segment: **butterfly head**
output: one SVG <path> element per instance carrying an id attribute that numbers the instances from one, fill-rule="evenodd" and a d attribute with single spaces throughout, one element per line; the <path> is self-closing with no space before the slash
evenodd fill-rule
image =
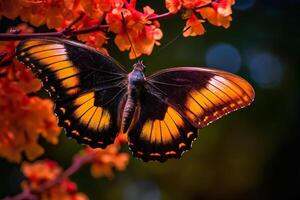
<path id="1" fill-rule="evenodd" d="M 134 70 L 144 72 L 146 68 L 146 66 L 144 65 L 142 60 L 140 60 L 135 64 L 134 63 L 133 68 Z"/>

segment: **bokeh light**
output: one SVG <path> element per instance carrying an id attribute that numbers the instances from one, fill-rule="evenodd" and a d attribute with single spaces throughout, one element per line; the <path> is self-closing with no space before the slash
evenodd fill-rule
<path id="1" fill-rule="evenodd" d="M 206 61 L 206 65 L 209 67 L 218 68 L 227 71 L 234 72 L 232 73 L 238 72 L 241 66 L 241 57 L 239 51 L 235 47 L 230 44 L 224 43 L 220 43 L 213 46 L 207 51 L 205 59 Z"/>
<path id="2" fill-rule="evenodd" d="M 237 10 L 239 10 L 243 11 L 249 9 L 253 6 L 254 6 L 256 1 L 254 0 L 240 0 L 236 1 L 236 2 L 233 8 Z"/>
<path id="3" fill-rule="evenodd" d="M 125 188 L 123 192 L 123 199 L 126 200 L 160 200 L 160 192 L 159 188 L 155 183 L 148 181 L 138 181 L 130 184 L 126 187 Z"/>
<path id="4" fill-rule="evenodd" d="M 265 88 L 272 88 L 278 86 L 281 82 L 283 75 L 283 66 L 281 62 L 278 58 L 271 54 L 267 52 L 263 52 L 254 55 L 250 57 L 249 64 L 250 74 L 252 78 L 260 87 Z"/>

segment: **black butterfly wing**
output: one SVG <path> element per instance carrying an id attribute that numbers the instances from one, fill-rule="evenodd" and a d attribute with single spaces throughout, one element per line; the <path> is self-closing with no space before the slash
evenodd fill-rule
<path id="1" fill-rule="evenodd" d="M 43 83 L 43 87 L 48 91 L 51 97 L 55 102 L 56 106 L 55 111 L 59 119 L 59 125 L 65 128 L 67 135 L 75 139 L 80 143 L 88 144 L 93 147 L 100 147 L 104 148 L 109 144 L 113 143 L 115 136 L 119 132 L 118 121 L 118 106 L 123 97 L 126 87 L 126 71 L 115 61 L 111 58 L 103 55 L 92 48 L 85 45 L 67 40 L 52 38 L 42 38 L 40 39 L 31 39 L 23 41 L 18 45 L 16 52 L 17 58 L 23 63 L 29 67 Z"/>
<path id="2" fill-rule="evenodd" d="M 130 146 L 136 156 L 146 160 L 156 160 L 163 161 L 172 157 L 180 157 L 183 151 L 189 149 L 193 140 L 197 137 L 197 129 L 202 128 L 221 117 L 231 112 L 249 105 L 254 100 L 254 91 L 250 84 L 242 78 L 230 73 L 218 70 L 214 70 L 201 68 L 173 68 L 171 69 L 163 70 L 147 78 L 145 86 L 146 90 L 145 100 L 141 99 L 141 112 L 140 117 L 135 126 L 136 129 L 132 129 L 129 133 Z M 169 120 L 163 124 L 160 120 L 165 118 L 168 109 L 172 112 L 169 115 L 172 120 Z M 154 133 L 158 139 L 161 135 L 161 141 L 158 143 L 152 139 Z M 174 131 L 177 137 L 171 137 L 168 142 L 164 142 L 165 137 L 173 136 Z M 168 126 L 173 126 L 173 121 L 177 128 L 172 129 Z M 160 126 L 156 124 L 156 120 L 159 120 Z M 153 129 L 154 124 L 158 127 Z M 164 126 L 167 125 L 168 131 Z"/>
<path id="3" fill-rule="evenodd" d="M 139 114 L 136 116 L 137 120 L 129 130 L 128 132 L 129 146 L 135 157 L 141 158 L 144 161 L 157 160 L 162 162 L 169 158 L 179 158 L 184 151 L 189 149 L 193 140 L 197 135 L 197 128 L 193 127 L 183 116 L 174 109 L 174 107 L 169 105 L 158 97 L 147 90 L 143 90 L 140 96 L 139 110 Z"/>

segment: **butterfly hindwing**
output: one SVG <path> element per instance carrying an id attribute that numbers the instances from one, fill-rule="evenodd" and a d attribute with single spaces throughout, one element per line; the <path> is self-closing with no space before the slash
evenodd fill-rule
<path id="1" fill-rule="evenodd" d="M 249 105 L 254 100 L 254 91 L 250 84 L 240 77 L 230 73 L 218 70 L 214 70 L 201 68 L 193 68 L 173 68 L 161 71 L 149 77 L 147 81 L 148 86 L 152 92 L 171 105 L 187 119 L 197 128 L 202 128 L 210 123 L 231 112 Z"/>
<path id="2" fill-rule="evenodd" d="M 42 38 L 40 39 L 31 39 L 23 41 L 18 45 L 16 53 L 18 59 L 33 70 L 38 78 L 42 80 L 43 86 L 50 94 L 56 105 L 55 111 L 59 118 L 59 125 L 65 128 L 68 136 L 75 138 L 78 142 L 88 144 L 93 147 L 105 147 L 109 144 L 113 143 L 115 137 L 119 130 L 117 122 L 118 105 L 122 98 L 125 88 L 123 82 L 127 72 L 115 61 L 111 58 L 103 55 L 91 48 L 85 45 L 67 40 L 52 38 Z"/>
<path id="3" fill-rule="evenodd" d="M 192 141 L 197 137 L 197 129 L 172 107 L 167 104 L 157 97 L 146 91 L 142 91 L 140 102 L 140 109 L 137 115 L 137 122 L 132 126 L 128 132 L 129 146 L 134 155 L 135 156 L 145 161 L 152 160 L 164 161 L 170 158 L 179 158 L 184 151 L 190 149 Z"/>
<path id="4" fill-rule="evenodd" d="M 59 125 L 65 127 L 68 136 L 76 139 L 80 143 L 88 144 L 92 147 L 99 147 L 104 148 L 108 145 L 114 142 L 114 140 L 120 128 L 118 125 L 118 119 L 119 108 L 118 106 L 124 95 L 123 90 L 113 93 L 113 89 L 107 91 L 115 95 L 114 99 L 108 99 L 108 96 L 103 102 L 103 94 L 99 91 L 92 91 L 81 94 L 71 100 L 57 102 L 55 111 L 59 117 Z"/>

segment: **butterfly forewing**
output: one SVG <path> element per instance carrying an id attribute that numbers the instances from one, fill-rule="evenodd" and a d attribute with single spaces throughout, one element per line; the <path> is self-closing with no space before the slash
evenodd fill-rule
<path id="1" fill-rule="evenodd" d="M 19 44 L 16 53 L 19 60 L 31 68 L 42 81 L 44 87 L 50 94 L 56 104 L 55 111 L 59 118 L 59 125 L 65 127 L 67 134 L 75 139 L 79 142 L 88 144 L 94 147 L 105 147 L 113 142 L 116 135 L 119 131 L 119 127 L 117 123 L 118 115 L 118 106 L 124 94 L 126 87 L 124 83 L 126 72 L 120 65 L 111 58 L 103 55 L 88 46 L 66 40 L 47 38 L 41 39 L 31 39 L 23 41 Z"/>
<path id="2" fill-rule="evenodd" d="M 149 77 L 147 81 L 148 87 L 152 94 L 157 95 L 164 101 L 171 105 L 197 128 L 201 128 L 221 117 L 231 112 L 249 105 L 254 100 L 254 91 L 250 84 L 240 77 L 230 73 L 218 70 L 214 70 L 201 68 L 173 68 L 171 69 L 163 70 Z"/>

